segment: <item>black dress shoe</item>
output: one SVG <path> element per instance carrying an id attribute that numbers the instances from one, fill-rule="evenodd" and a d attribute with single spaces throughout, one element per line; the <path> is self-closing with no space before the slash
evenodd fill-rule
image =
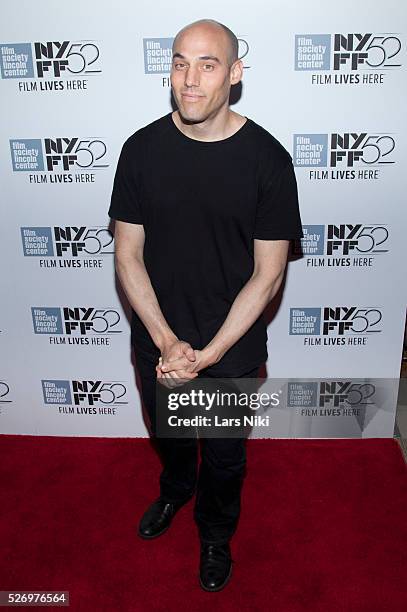
<path id="1" fill-rule="evenodd" d="M 160 497 L 155 501 L 153 502 L 144 514 L 139 524 L 138 533 L 139 536 L 146 539 L 151 539 L 159 536 L 165 532 L 169 527 L 176 513 L 186 501 L 181 503 L 167 502 Z"/>
<path id="2" fill-rule="evenodd" d="M 200 571 L 200 584 L 203 589 L 207 591 L 219 591 L 225 586 L 231 577 L 232 567 L 232 562 L 230 548 L 229 544 L 217 545 L 207 544 L 201 543 Z"/>

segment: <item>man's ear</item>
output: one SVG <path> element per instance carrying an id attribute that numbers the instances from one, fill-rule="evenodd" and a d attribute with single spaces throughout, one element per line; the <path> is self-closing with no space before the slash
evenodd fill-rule
<path id="1" fill-rule="evenodd" d="M 235 85 L 236 84 L 242 79 L 243 73 L 243 64 L 242 60 L 238 59 L 232 65 L 230 71 L 230 81 L 231 85 Z"/>

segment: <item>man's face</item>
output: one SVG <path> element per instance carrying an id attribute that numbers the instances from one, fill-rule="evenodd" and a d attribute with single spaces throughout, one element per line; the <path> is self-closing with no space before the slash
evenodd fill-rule
<path id="1" fill-rule="evenodd" d="M 180 114 L 185 120 L 193 122 L 202 122 L 211 116 L 215 116 L 217 112 L 223 105 L 228 103 L 231 83 L 231 72 L 228 63 L 228 54 L 229 50 L 227 36 L 217 29 L 201 27 L 189 28 L 177 37 L 173 50 L 173 58 L 171 72 L 171 84 L 173 92 Z"/>

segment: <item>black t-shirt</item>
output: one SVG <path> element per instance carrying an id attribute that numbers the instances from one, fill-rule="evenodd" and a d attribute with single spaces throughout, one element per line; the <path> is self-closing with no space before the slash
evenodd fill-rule
<path id="1" fill-rule="evenodd" d="M 295 175 L 290 154 L 270 133 L 249 118 L 233 135 L 223 140 L 207 142 L 192 139 L 181 132 L 169 113 L 133 133 L 123 144 L 116 171 L 109 211 L 110 218 L 145 226 L 144 262 L 165 319 L 177 337 L 190 343 L 193 348 L 202 349 L 209 343 L 224 322 L 236 296 L 252 275 L 254 240 L 299 239 L 302 234 Z M 222 376 L 238 376 L 264 362 L 268 358 L 266 322 L 262 313 L 249 329 L 225 354 L 220 361 L 205 371 Z M 137 351 L 157 362 L 160 353 L 141 320 L 133 310 L 132 321 L 132 341 Z"/>

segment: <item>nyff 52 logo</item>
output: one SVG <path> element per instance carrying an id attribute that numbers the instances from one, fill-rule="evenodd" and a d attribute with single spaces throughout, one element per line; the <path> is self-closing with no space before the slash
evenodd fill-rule
<path id="1" fill-rule="evenodd" d="M 58 41 L 15 43 L 6 43 L 0 44 L 0 56 L 1 78 L 6 79 L 15 78 L 19 79 L 28 78 L 36 78 L 40 79 L 49 78 L 77 77 L 101 72 L 99 61 L 100 52 L 99 47 L 94 41 L 83 40 L 74 42 L 66 41 Z"/>
<path id="2" fill-rule="evenodd" d="M 32 307 L 31 311 L 34 329 L 35 334 L 55 334 L 78 335 L 85 336 L 91 334 L 108 334 L 121 333 L 122 330 L 117 327 L 120 321 L 120 315 L 117 310 L 110 308 L 74 307 Z"/>
<path id="3" fill-rule="evenodd" d="M 321 381 L 319 384 L 319 407 L 325 407 L 329 406 L 338 407 L 342 406 L 355 407 L 375 404 L 372 400 L 376 389 L 375 385 L 369 382 L 356 383 L 352 380 L 338 380 L 336 381 Z"/>
<path id="4" fill-rule="evenodd" d="M 389 235 L 389 232 L 386 226 L 381 224 L 349 224 L 303 225 L 303 239 L 295 241 L 294 248 L 294 253 L 308 255 L 348 255 L 352 253 L 358 255 L 387 253 L 390 248 L 386 248 Z"/>
<path id="5" fill-rule="evenodd" d="M 346 133 L 316 134 L 294 134 L 293 145 L 293 162 L 296 167 L 344 167 L 351 168 L 358 165 L 372 166 L 396 163 L 392 154 L 396 145 L 395 134 L 384 133 L 368 134 L 370 133 L 344 132 Z"/>
<path id="6" fill-rule="evenodd" d="M 373 397 L 377 388 L 370 379 L 361 381 L 353 379 L 343 380 L 325 380 L 308 382 L 298 381 L 288 383 L 287 402 L 287 407 L 304 408 L 319 408 L 333 407 L 356 408 L 368 406 L 374 404 Z M 322 415 L 319 412 L 314 414 L 307 414 L 309 416 Z"/>
<path id="7" fill-rule="evenodd" d="M 105 227 L 67 226 L 62 227 L 58 226 L 52 227 L 21 227 L 21 234 L 24 256 L 55 257 L 87 257 L 105 255 L 113 253 L 113 236 L 109 229 Z"/>
<path id="8" fill-rule="evenodd" d="M 337 33 L 335 34 L 301 34 L 295 36 L 295 70 L 302 71 L 347 71 L 392 69 L 401 68 L 400 52 L 402 45 L 400 35 L 396 33 L 351 33 L 345 34 Z"/>
<path id="9" fill-rule="evenodd" d="M 10 148 L 13 171 L 46 171 L 50 172 L 57 171 L 85 170 L 109 167 L 105 159 L 107 148 L 106 144 L 102 139 L 93 137 L 82 139 L 76 137 L 72 138 L 18 139 L 10 140 Z"/>
<path id="10" fill-rule="evenodd" d="M 382 318 L 382 314 L 381 309 L 374 307 L 342 306 L 309 308 L 290 308 L 290 322 L 289 335 L 320 335 L 324 336 L 335 335 L 342 336 L 350 334 L 356 334 L 361 335 L 382 332 L 380 325 Z"/>
<path id="11" fill-rule="evenodd" d="M 89 406 L 102 405 L 120 405 L 128 403 L 126 396 L 127 390 L 126 385 L 119 381 L 85 380 L 41 380 L 45 404 L 69 404 L 77 406 L 84 404 Z"/>

